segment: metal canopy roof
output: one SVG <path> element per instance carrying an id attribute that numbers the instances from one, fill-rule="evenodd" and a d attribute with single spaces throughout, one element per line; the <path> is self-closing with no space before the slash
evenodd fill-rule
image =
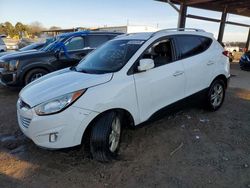
<path id="1" fill-rule="evenodd" d="M 250 0 L 170 0 L 171 2 L 175 4 L 179 4 L 186 3 L 187 6 L 191 7 L 217 11 L 223 12 L 224 8 L 227 7 L 227 12 L 233 14 L 250 17 Z M 168 0 L 167 0 L 157 0 L 155 1 L 168 2 Z"/>

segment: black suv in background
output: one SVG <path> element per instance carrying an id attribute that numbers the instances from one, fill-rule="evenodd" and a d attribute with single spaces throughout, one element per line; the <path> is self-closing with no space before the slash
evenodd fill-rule
<path id="1" fill-rule="evenodd" d="M 12 86 L 23 86 L 48 73 L 54 71 L 68 67 L 74 66 L 87 54 L 97 47 L 105 42 L 123 33 L 109 32 L 104 32 L 78 31 L 80 32 L 65 33 L 57 36 L 57 40 L 45 47 L 40 50 L 36 51 L 30 51 L 18 52 L 2 56 L 0 59 L 0 80 L 3 85 Z"/>

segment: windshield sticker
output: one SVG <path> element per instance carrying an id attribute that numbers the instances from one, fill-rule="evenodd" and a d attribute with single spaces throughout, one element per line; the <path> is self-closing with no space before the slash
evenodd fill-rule
<path id="1" fill-rule="evenodd" d="M 134 40 L 136 41 L 130 41 L 126 44 L 140 45 L 144 43 L 144 41 L 138 41 Z"/>

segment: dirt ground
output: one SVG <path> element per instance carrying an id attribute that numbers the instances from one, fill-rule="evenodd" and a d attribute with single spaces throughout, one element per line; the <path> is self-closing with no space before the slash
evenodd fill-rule
<path id="1" fill-rule="evenodd" d="M 18 95 L 18 91 L 0 87 L 0 188 L 19 187 L 32 187 L 36 188 L 53 187 L 73 187 L 168 187 L 173 188 L 177 187 L 192 188 L 210 187 L 241 188 L 250 187 L 250 72 L 245 72 L 238 69 L 238 65 L 232 65 L 232 78 L 223 107 L 219 111 L 211 113 L 196 107 L 187 107 L 177 113 L 165 117 L 133 130 L 129 129 L 124 132 L 119 159 L 108 164 L 99 163 L 90 159 L 81 148 L 59 151 L 48 151 L 37 147 L 29 140 L 25 138 L 19 130 L 16 119 L 15 105 Z"/>

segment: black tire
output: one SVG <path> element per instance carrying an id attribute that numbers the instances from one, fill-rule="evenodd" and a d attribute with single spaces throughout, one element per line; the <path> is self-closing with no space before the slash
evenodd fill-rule
<path id="1" fill-rule="evenodd" d="M 47 70 L 38 68 L 37 69 L 33 69 L 29 71 L 26 75 L 24 80 L 24 84 L 26 85 L 35 80 L 36 79 L 37 79 L 47 74 L 48 72 Z"/>
<path id="2" fill-rule="evenodd" d="M 111 112 L 104 113 L 94 124 L 91 131 L 90 142 L 90 147 L 91 153 L 94 159 L 101 162 L 108 162 L 117 157 L 117 155 L 119 148 L 121 137 L 122 123 L 122 119 L 120 114 L 114 111 L 109 111 Z M 116 133 L 113 133 L 112 124 L 116 122 L 114 121 L 119 121 L 120 123 L 120 133 L 118 141 L 117 147 L 111 151 L 110 138 L 112 137 L 111 134 L 115 137 L 112 138 L 116 138 Z"/>
<path id="3" fill-rule="evenodd" d="M 218 79 L 214 81 L 213 82 L 209 88 L 208 93 L 207 91 L 206 102 L 206 106 L 209 111 L 215 111 L 219 109 L 222 105 L 224 101 L 225 95 L 225 88 L 226 90 L 225 84 L 223 80 Z M 215 91 L 217 90 L 218 92 Z M 222 92 L 219 92 L 220 91 Z"/>

